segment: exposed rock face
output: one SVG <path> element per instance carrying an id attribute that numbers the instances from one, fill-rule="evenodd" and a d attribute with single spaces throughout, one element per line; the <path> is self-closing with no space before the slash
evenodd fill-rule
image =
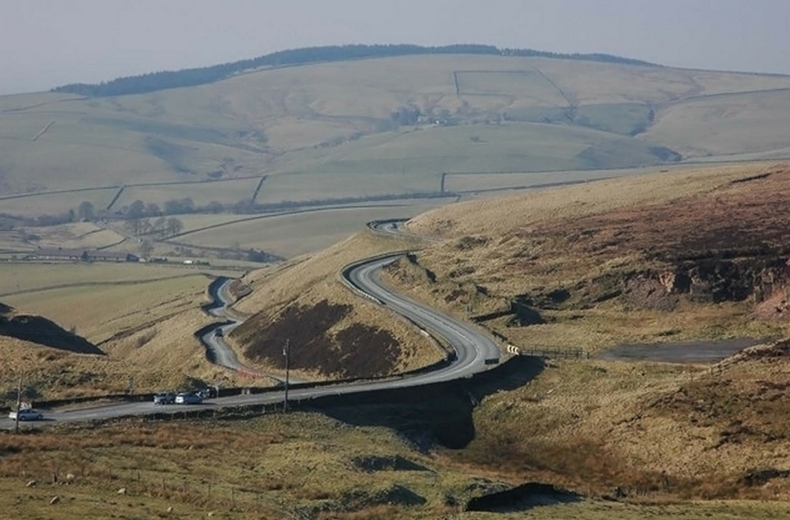
<path id="1" fill-rule="evenodd" d="M 682 263 L 673 270 L 662 272 L 649 272 L 641 273 L 626 282 L 627 293 L 633 295 L 644 294 L 642 307 L 672 310 L 679 300 L 678 295 L 685 295 L 692 301 L 704 303 L 718 303 L 726 301 L 743 301 L 749 299 L 758 304 L 772 297 L 778 291 L 783 291 L 790 279 L 790 269 L 787 258 L 777 257 L 759 257 L 733 260 L 725 260 L 712 258 Z M 638 303 L 640 298 L 632 298 L 631 303 Z"/>
<path id="2" fill-rule="evenodd" d="M 790 262 L 787 257 L 773 256 L 759 256 L 734 259 L 706 258 L 679 262 L 662 270 L 654 269 L 635 272 L 611 272 L 604 276 L 580 281 L 570 288 L 562 288 L 518 296 L 515 302 L 532 307 L 535 311 L 561 309 L 584 309 L 609 300 L 618 299 L 629 308 L 671 311 L 683 300 L 699 303 L 713 303 L 751 301 L 757 304 L 756 312 L 762 317 L 778 318 L 788 316 L 788 288 L 790 284 Z M 537 322 L 526 319 L 525 325 Z"/>
<path id="3" fill-rule="evenodd" d="M 766 320 L 782 320 L 790 318 L 790 292 L 790 288 L 786 285 L 774 290 L 773 294 L 758 304 L 755 309 L 754 314 L 756 318 Z"/>

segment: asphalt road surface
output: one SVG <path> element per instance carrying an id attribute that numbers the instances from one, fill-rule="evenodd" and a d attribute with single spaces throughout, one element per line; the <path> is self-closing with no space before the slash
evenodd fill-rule
<path id="1" fill-rule="evenodd" d="M 445 313 L 414 301 L 400 294 L 380 281 L 379 274 L 381 268 L 397 259 L 400 253 L 360 261 L 343 270 L 343 276 L 346 283 L 351 289 L 378 303 L 387 307 L 409 319 L 427 332 L 444 338 L 454 349 L 453 359 L 437 370 L 406 376 L 325 386 L 293 388 L 289 391 L 289 400 L 302 400 L 329 395 L 338 395 L 370 391 L 385 391 L 397 388 L 420 386 L 462 378 L 485 370 L 500 358 L 500 349 L 491 337 L 471 324 L 462 322 Z M 76 410 L 57 410 L 45 411 L 45 420 L 37 423 L 20 423 L 24 425 L 42 425 L 60 422 L 107 419 L 160 412 L 179 412 L 184 410 L 213 409 L 224 407 L 267 404 L 282 402 L 285 394 L 279 389 L 267 393 L 216 398 L 197 405 L 155 405 L 151 402 L 107 404 Z M 234 353 L 211 330 L 203 339 L 216 350 L 217 359 L 227 366 L 240 365 Z M 213 314 L 234 321 L 223 327 L 223 334 L 238 325 L 238 321 L 228 314 L 224 305 Z M 0 428 L 13 428 L 13 421 L 3 417 L 0 421 Z M 220 296 L 224 303 L 228 298 Z"/>
<path id="2" fill-rule="evenodd" d="M 231 300 L 229 293 L 229 289 L 232 279 L 226 279 L 220 286 L 210 292 L 214 304 L 207 309 L 210 314 L 230 323 L 212 328 L 203 334 L 200 339 L 204 346 L 211 354 L 211 359 L 214 364 L 230 369 L 251 377 L 266 377 L 284 383 L 285 377 L 278 374 L 264 373 L 246 366 L 239 361 L 235 351 L 226 343 L 225 338 L 243 322 L 228 310 Z M 289 376 L 290 383 L 303 383 L 303 381 Z"/>

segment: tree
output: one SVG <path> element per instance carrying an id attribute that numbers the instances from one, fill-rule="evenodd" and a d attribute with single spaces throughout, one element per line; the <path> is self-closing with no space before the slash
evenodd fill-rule
<path id="1" fill-rule="evenodd" d="M 160 216 L 152 223 L 151 233 L 161 238 L 165 238 L 166 232 L 166 217 Z"/>
<path id="2" fill-rule="evenodd" d="M 223 211 L 224 211 L 224 206 L 221 202 L 217 201 L 211 201 L 205 208 L 205 210 L 211 213 L 219 213 Z"/>
<path id="3" fill-rule="evenodd" d="M 154 247 L 150 240 L 143 240 L 143 241 L 140 246 L 140 250 L 143 256 L 146 257 L 150 256 L 154 248 Z"/>
<path id="4" fill-rule="evenodd" d="M 266 262 L 270 260 L 269 256 L 266 252 L 262 250 L 259 251 L 252 248 L 247 251 L 247 260 L 254 262 Z"/>
<path id="5" fill-rule="evenodd" d="M 172 217 L 167 219 L 165 226 L 166 234 L 171 237 L 178 234 L 182 231 L 183 227 L 183 223 L 179 219 Z"/>
<path id="6" fill-rule="evenodd" d="M 160 207 L 155 203 L 150 203 L 146 205 L 145 214 L 150 217 L 160 216 L 162 213 Z"/>
<path id="7" fill-rule="evenodd" d="M 145 206 L 144 202 L 140 200 L 135 200 L 129 208 L 127 216 L 131 219 L 139 219 L 145 216 Z"/>
<path id="8" fill-rule="evenodd" d="M 142 218 L 144 219 L 139 219 L 139 223 L 138 234 L 147 234 L 151 232 L 152 230 L 152 225 L 150 219 L 146 218 Z"/>
<path id="9" fill-rule="evenodd" d="M 95 219 L 95 209 L 92 203 L 88 201 L 83 201 L 80 205 L 77 213 L 80 220 L 87 220 L 89 221 Z"/>
<path id="10" fill-rule="evenodd" d="M 140 229 L 140 225 L 141 219 L 135 219 L 127 220 L 124 225 L 127 230 L 136 237 L 139 233 Z"/>
<path id="11" fill-rule="evenodd" d="M 164 214 L 173 214 L 192 213 L 194 210 L 194 201 L 188 197 L 180 200 L 175 199 L 166 201 L 165 205 Z"/>

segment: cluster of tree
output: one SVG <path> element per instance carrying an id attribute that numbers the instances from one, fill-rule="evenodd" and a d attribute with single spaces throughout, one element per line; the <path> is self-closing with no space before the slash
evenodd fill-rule
<path id="1" fill-rule="evenodd" d="M 247 261 L 264 263 L 271 262 L 275 262 L 281 260 L 281 258 L 275 255 L 270 254 L 263 250 L 258 250 L 251 248 L 246 251 Z"/>
<path id="2" fill-rule="evenodd" d="M 390 118 L 391 120 L 399 125 L 413 125 L 417 123 L 421 114 L 421 112 L 419 108 L 415 106 L 405 106 L 391 113 Z"/>
<path id="3" fill-rule="evenodd" d="M 0 231 L 10 231 L 14 229 L 16 225 L 20 223 L 21 219 L 17 217 L 11 215 L 5 214 L 0 214 Z"/>
<path id="4" fill-rule="evenodd" d="M 506 56 L 531 57 L 539 57 L 555 59 L 560 59 L 609 63 L 654 67 L 660 66 L 656 64 L 641 60 L 600 53 L 560 53 L 527 49 L 511 49 L 505 48 L 500 51 L 500 54 Z"/>
<path id="5" fill-rule="evenodd" d="M 643 65 L 653 65 L 647 62 L 605 54 L 564 54 L 526 49 L 500 49 L 494 46 L 471 44 L 447 45 L 449 46 L 428 47 L 413 45 L 350 45 L 314 47 L 280 51 L 255 58 L 200 68 L 184 69 L 176 71 L 163 71 L 134 76 L 124 77 L 97 84 L 76 83 L 52 88 L 53 92 L 62 92 L 94 97 L 136 94 L 168 89 L 193 86 L 216 82 L 243 71 L 264 67 L 276 67 L 321 62 L 342 61 L 356 59 L 428 54 L 479 54 L 542 57 Z"/>
<path id="6" fill-rule="evenodd" d="M 141 200 L 135 200 L 131 205 L 123 207 L 112 215 L 116 218 L 119 217 L 127 219 L 136 219 L 158 217 L 165 215 L 185 214 L 199 212 L 191 198 L 187 197 L 186 198 L 169 200 L 164 203 L 164 209 L 155 203 L 146 203 Z M 77 209 L 76 216 L 81 220 L 90 221 L 99 218 L 104 218 L 108 216 L 107 212 L 103 210 L 97 211 L 92 203 L 88 201 L 83 201 Z M 224 210 L 224 206 L 217 202 L 212 202 L 201 212 L 220 212 Z"/>
<path id="7" fill-rule="evenodd" d="M 91 221 L 103 218 L 121 219 L 126 221 L 127 229 L 136 236 L 150 235 L 162 239 L 179 234 L 183 229 L 183 223 L 171 215 L 188 214 L 215 214 L 224 212 L 238 214 L 255 214 L 295 209 L 310 206 L 340 205 L 364 202 L 373 202 L 406 199 L 421 199 L 453 196 L 448 192 L 421 192 L 417 193 L 386 194 L 363 197 L 350 197 L 287 201 L 263 204 L 254 204 L 248 200 L 225 204 L 217 201 L 213 201 L 203 206 L 195 205 L 191 197 L 166 201 L 162 209 L 157 203 L 148 203 L 138 200 L 110 215 L 106 210 L 96 210 L 91 201 L 83 201 L 76 210 L 54 215 L 43 215 L 33 218 L 25 218 L 0 214 L 0 229 L 11 230 L 17 225 L 36 227 L 55 226 L 80 221 Z"/>
<path id="8" fill-rule="evenodd" d="M 245 250 L 237 245 L 232 248 L 218 252 L 218 257 L 222 259 L 241 260 L 263 263 L 272 263 L 284 260 L 283 258 L 277 255 L 269 253 L 263 250 L 257 250 L 253 248 Z"/>
<path id="9" fill-rule="evenodd" d="M 0 214 L 0 230 L 10 231 L 17 227 L 43 227 L 60 225 L 75 222 L 77 218 L 74 210 L 68 210 L 70 211 L 58 214 L 46 214 L 35 217 L 24 217 L 5 214 Z"/>
<path id="10" fill-rule="evenodd" d="M 76 218 L 75 214 L 73 210 L 69 210 L 68 212 L 59 214 L 51 215 L 47 214 L 38 216 L 30 223 L 28 225 L 40 227 L 54 226 L 74 222 Z"/>
<path id="11" fill-rule="evenodd" d="M 136 236 L 148 235 L 163 239 L 177 235 L 183 230 L 183 225 L 182 221 L 174 217 L 170 217 L 160 216 L 154 220 L 147 218 L 132 218 L 126 221 L 126 228 Z"/>

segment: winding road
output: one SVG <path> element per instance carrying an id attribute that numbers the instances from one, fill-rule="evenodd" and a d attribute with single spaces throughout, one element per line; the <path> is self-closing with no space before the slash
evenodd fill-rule
<path id="1" fill-rule="evenodd" d="M 292 387 L 289 393 L 289 400 L 302 400 L 331 395 L 339 395 L 428 385 L 466 377 L 485 370 L 500 359 L 500 349 L 492 338 L 471 324 L 462 322 L 443 312 L 415 301 L 397 292 L 379 279 L 380 270 L 404 254 L 400 252 L 362 260 L 348 266 L 342 272 L 344 283 L 357 293 L 403 316 L 428 333 L 445 339 L 453 348 L 454 354 L 447 363 L 432 371 L 381 379 L 317 386 L 306 383 Z M 216 398 L 198 405 L 155 406 L 152 402 L 139 402 L 98 405 L 87 409 L 46 411 L 44 421 L 36 424 L 51 424 L 57 422 L 95 420 L 165 412 L 175 413 L 190 410 L 270 404 L 284 401 L 284 392 L 279 387 L 263 393 Z M 240 364 L 234 352 L 212 330 L 201 335 L 204 343 L 214 354 L 215 363 L 237 370 L 250 370 Z M 230 322 L 221 326 L 225 335 L 241 322 L 227 311 L 227 282 L 216 288 L 216 305 L 209 306 L 208 311 Z M 386 234 L 397 233 L 397 225 L 388 220 L 387 225 Z M 13 427 L 13 421 L 0 418 L 0 428 Z"/>

